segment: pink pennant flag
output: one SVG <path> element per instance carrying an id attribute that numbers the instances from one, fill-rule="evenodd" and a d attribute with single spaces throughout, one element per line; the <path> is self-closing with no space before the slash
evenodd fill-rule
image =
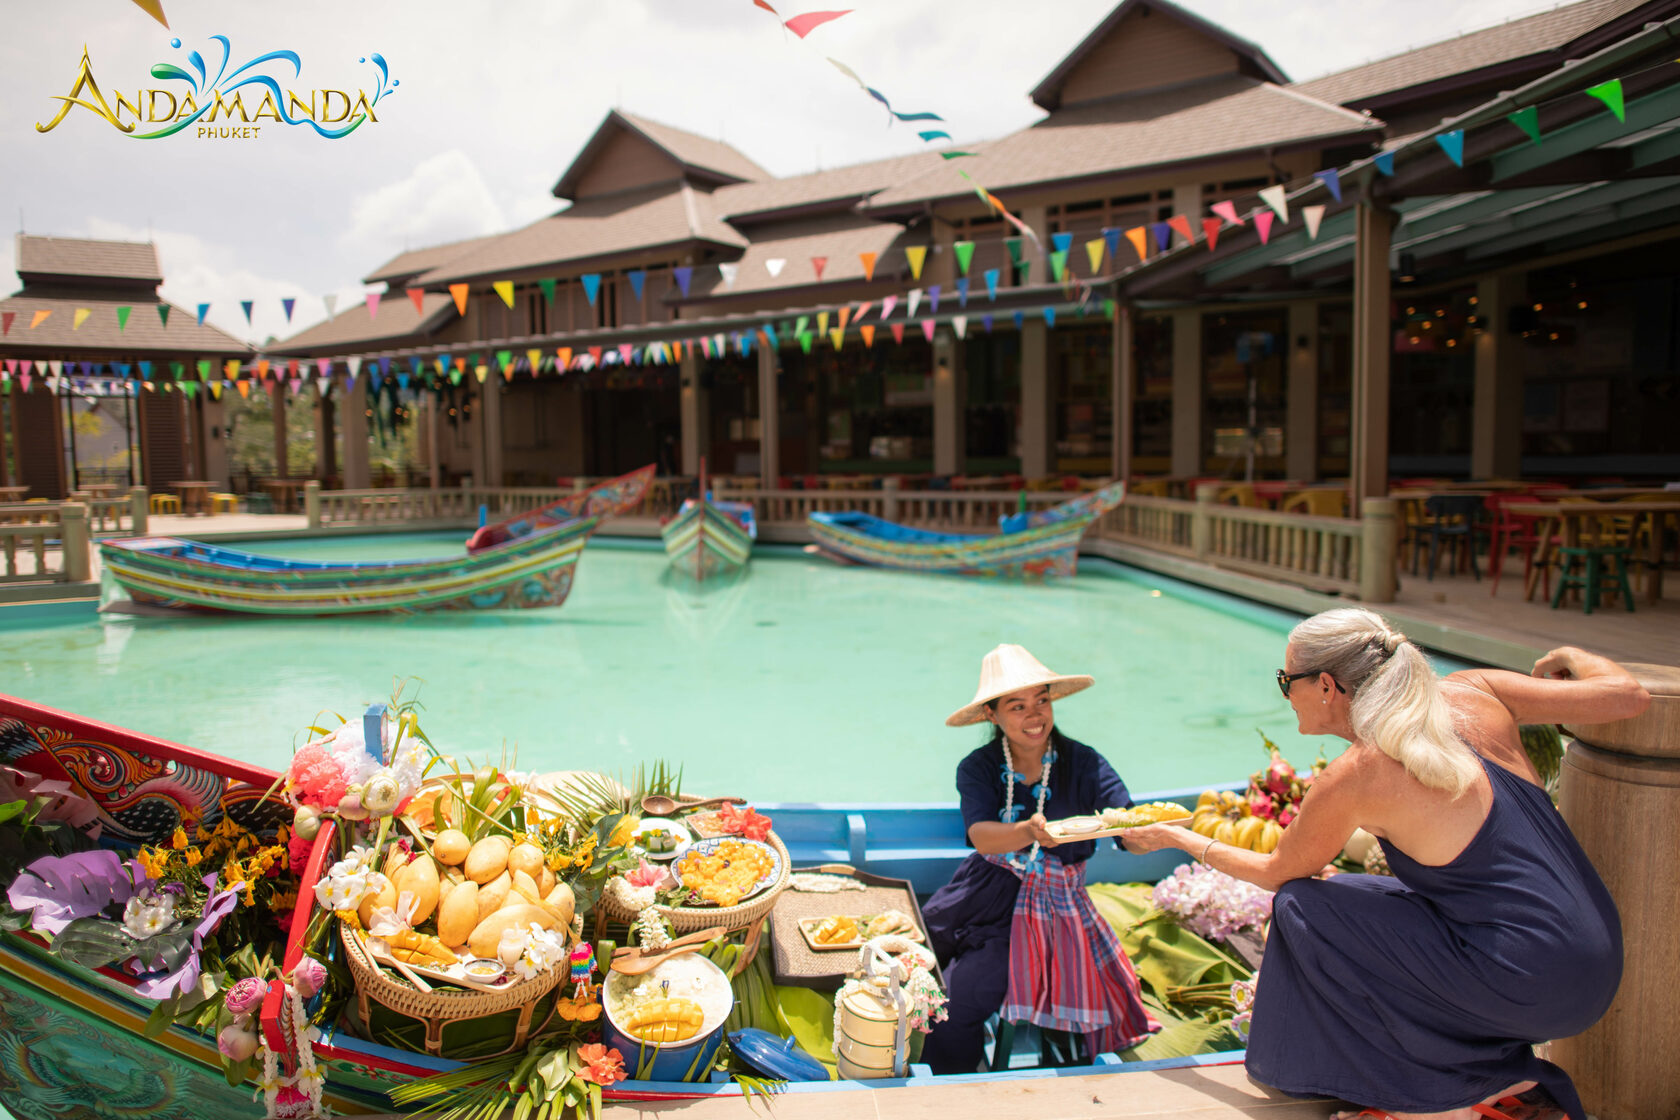
<path id="1" fill-rule="evenodd" d="M 880 318 L 884 320 L 890 317 L 898 302 L 898 297 L 895 295 L 890 295 L 883 298 L 880 313 Z"/>
<path id="2" fill-rule="evenodd" d="M 843 16 L 852 10 L 820 11 L 805 13 L 783 22 L 784 26 L 802 40 L 814 29 Z"/>
<path id="3" fill-rule="evenodd" d="M 935 327 L 935 322 L 931 319 L 924 319 L 922 322 L 922 330 L 927 340 L 931 343 L 934 339 Z"/>
<path id="4" fill-rule="evenodd" d="M 818 282 L 822 280 L 824 270 L 828 261 L 827 257 L 811 257 L 811 263 Z"/>
<path id="5" fill-rule="evenodd" d="M 1213 204 L 1210 208 L 1211 212 L 1233 225 L 1240 226 L 1245 224 L 1238 215 L 1233 201 L 1226 200 Z"/>
<path id="6" fill-rule="evenodd" d="M 381 293 L 368 293 L 364 296 L 369 315 L 370 321 L 376 318 L 381 297 Z"/>
<path id="7" fill-rule="evenodd" d="M 901 322 L 895 322 L 890 325 L 890 329 L 893 335 L 895 343 L 902 344 L 903 340 L 905 325 Z"/>
<path id="8" fill-rule="evenodd" d="M 853 316 L 854 320 L 862 320 L 873 305 L 873 301 L 863 301 L 857 308 Z"/>
<path id="9" fill-rule="evenodd" d="M 633 348 L 631 344 L 622 344 L 617 348 L 622 363 L 628 365 L 631 360 L 631 356 Z"/>
<path id="10" fill-rule="evenodd" d="M 1274 220 L 1274 213 L 1269 210 L 1257 210 L 1252 215 L 1256 229 L 1263 244 L 1268 243 Z"/>
<path id="11" fill-rule="evenodd" d="M 30 373 L 25 372 L 20 375 L 19 380 L 22 392 L 27 394 L 30 390 L 32 378 Z"/>

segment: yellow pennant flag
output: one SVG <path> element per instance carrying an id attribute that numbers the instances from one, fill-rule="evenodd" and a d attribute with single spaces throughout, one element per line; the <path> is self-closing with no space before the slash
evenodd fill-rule
<path id="1" fill-rule="evenodd" d="M 539 349 L 529 349 L 526 353 L 532 376 L 536 377 L 539 373 L 542 357 L 542 351 Z"/>
<path id="2" fill-rule="evenodd" d="M 73 330 L 78 330 L 92 314 L 91 309 L 85 308 L 77 308 L 74 313 L 73 320 Z"/>
<path id="3" fill-rule="evenodd" d="M 34 312 L 30 326 L 30 329 L 35 329 L 52 314 L 52 309 L 42 309 Z"/>
<path id="4" fill-rule="evenodd" d="M 211 393 L 214 399 L 219 401 L 223 391 L 224 383 L 220 381 L 210 382 L 210 387 Z"/>
<path id="5" fill-rule="evenodd" d="M 912 246 L 905 249 L 905 254 L 912 273 L 913 279 L 920 280 L 928 248 L 924 246 Z"/>
<path id="6" fill-rule="evenodd" d="M 837 351 L 841 349 L 842 342 L 844 334 L 843 330 L 837 328 L 830 331 L 830 335 L 834 349 Z"/>
<path id="7" fill-rule="evenodd" d="M 488 368 L 485 364 L 481 363 L 476 366 L 474 373 L 477 379 L 481 384 L 487 380 Z"/>
<path id="8" fill-rule="evenodd" d="M 819 333 L 827 333 L 829 329 L 828 325 L 829 319 L 829 312 L 825 310 L 819 312 L 817 317 Z"/>
<path id="9" fill-rule="evenodd" d="M 1106 247 L 1104 239 L 1098 238 L 1086 242 L 1086 248 L 1092 274 L 1100 273 L 1102 263 Z"/>
<path id="10" fill-rule="evenodd" d="M 494 281 L 492 287 L 510 310 L 514 305 L 514 287 L 512 281 Z"/>
<path id="11" fill-rule="evenodd" d="M 224 369 L 224 378 L 228 380 L 234 380 L 239 378 L 240 374 L 241 364 L 238 359 L 230 359 L 225 362 Z"/>
<path id="12" fill-rule="evenodd" d="M 872 324 L 860 325 L 860 332 L 867 348 L 872 348 L 876 327 Z"/>

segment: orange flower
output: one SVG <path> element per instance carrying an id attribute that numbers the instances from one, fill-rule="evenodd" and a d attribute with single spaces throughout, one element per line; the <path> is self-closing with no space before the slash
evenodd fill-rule
<path id="1" fill-rule="evenodd" d="M 174 832 L 171 841 L 171 847 L 176 850 L 180 850 L 184 849 L 188 846 L 189 840 L 187 834 L 183 828 L 178 827 Z"/>
<path id="2" fill-rule="evenodd" d="M 624 1080 L 626 1076 L 622 1056 L 617 1049 L 610 1049 L 599 1043 L 588 1043 L 579 1047 L 578 1054 L 580 1059 L 587 1063 L 587 1069 L 577 1072 L 580 1078 L 605 1086 Z"/>

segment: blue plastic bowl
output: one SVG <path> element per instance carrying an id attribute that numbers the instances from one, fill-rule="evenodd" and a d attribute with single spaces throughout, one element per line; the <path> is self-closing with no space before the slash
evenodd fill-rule
<path id="1" fill-rule="evenodd" d="M 724 1021 L 720 1020 L 710 1031 L 680 1042 L 659 1043 L 642 1040 L 624 1030 L 609 1009 L 603 1017 L 603 1039 L 607 1046 L 618 1050 L 622 1057 L 627 1076 L 639 1080 L 678 1082 L 704 1080 L 724 1035 Z M 726 989 L 730 986 L 726 974 L 708 959 L 690 954 L 689 959 L 699 961 L 713 971 Z"/>

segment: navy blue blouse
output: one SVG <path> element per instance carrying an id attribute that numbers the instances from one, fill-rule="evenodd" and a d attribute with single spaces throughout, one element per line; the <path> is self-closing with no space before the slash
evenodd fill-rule
<path id="1" fill-rule="evenodd" d="M 1050 789 L 1043 812 L 1047 820 L 1094 814 L 1109 807 L 1130 807 L 1133 803 L 1126 786 L 1107 760 L 1095 749 L 1058 733 L 1055 745 L 1057 756 L 1051 767 Z M 969 754 L 958 766 L 957 783 L 965 832 L 979 821 L 999 821 L 1005 798 L 1002 742 L 995 740 Z M 1031 816 L 1037 801 L 1033 788 L 1040 775 L 1036 772 L 1024 778 L 1017 772 L 1014 795 L 1018 821 Z M 1065 842 L 1052 850 L 1064 864 L 1076 864 L 1089 859 L 1095 853 L 1095 841 Z"/>

